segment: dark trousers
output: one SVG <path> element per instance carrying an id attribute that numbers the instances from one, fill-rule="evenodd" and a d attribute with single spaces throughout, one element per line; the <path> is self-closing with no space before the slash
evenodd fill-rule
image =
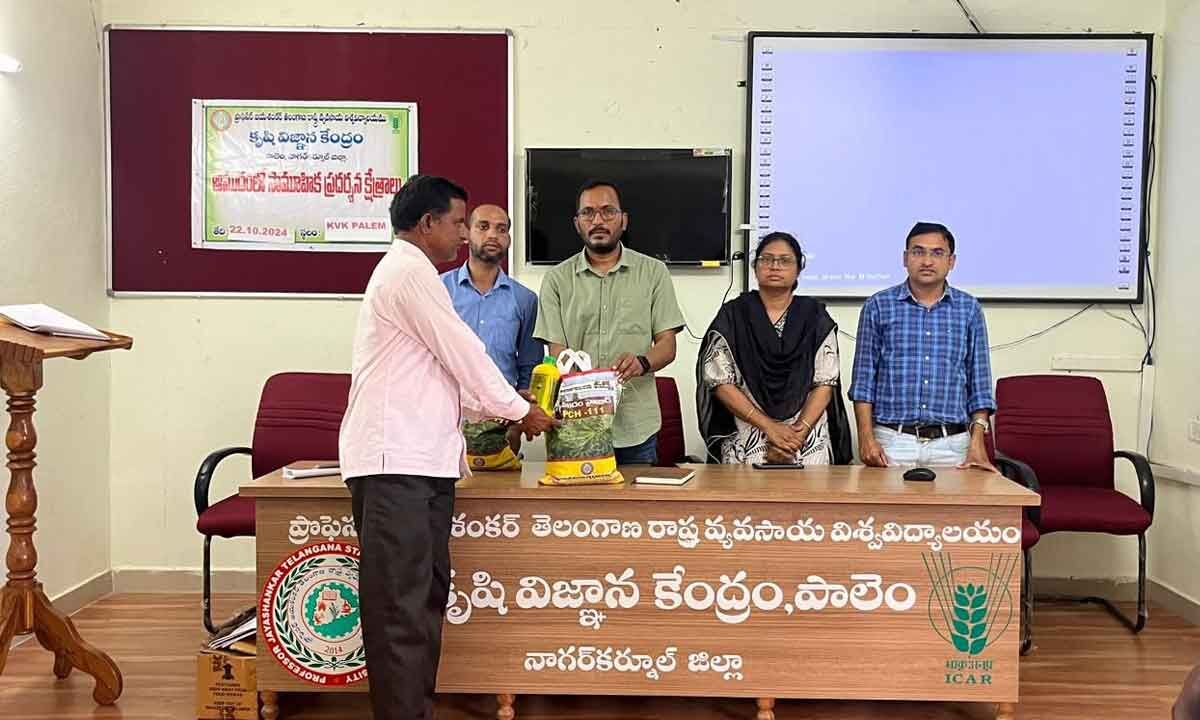
<path id="1" fill-rule="evenodd" d="M 441 646 L 443 617 L 450 585 L 449 541 L 456 479 L 401 475 L 375 475 L 347 479 L 352 498 L 353 516 L 361 550 L 359 585 L 363 639 L 369 676 L 371 702 L 375 720 L 430 720 Z"/>
<path id="2" fill-rule="evenodd" d="M 657 464 L 657 435 L 652 435 L 647 440 L 633 446 L 614 448 L 615 459 L 618 465 L 639 464 Z"/>

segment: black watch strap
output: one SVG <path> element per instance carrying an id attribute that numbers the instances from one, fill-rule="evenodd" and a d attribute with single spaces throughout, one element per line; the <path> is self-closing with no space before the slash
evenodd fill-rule
<path id="1" fill-rule="evenodd" d="M 638 355 L 637 359 L 642 366 L 643 374 L 648 374 L 651 372 L 651 368 L 649 360 L 643 355 Z"/>

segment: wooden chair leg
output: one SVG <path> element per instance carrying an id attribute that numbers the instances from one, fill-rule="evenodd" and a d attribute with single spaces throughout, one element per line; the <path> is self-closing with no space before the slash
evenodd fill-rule
<path id="1" fill-rule="evenodd" d="M 498 708 L 496 716 L 497 720 L 513 720 L 515 717 L 515 711 L 513 707 L 515 700 L 515 695 L 511 694 L 497 694 Z"/>
<path id="2" fill-rule="evenodd" d="M 277 720 L 280 716 L 278 693 L 273 691 L 263 691 L 259 693 L 262 704 L 261 714 L 262 720 Z"/>
<path id="3" fill-rule="evenodd" d="M 995 716 L 996 720 L 1016 720 L 1016 703 L 1000 703 L 997 707 Z"/>
<path id="4" fill-rule="evenodd" d="M 757 698 L 757 705 L 758 711 L 756 716 L 756 720 L 775 720 L 775 714 L 773 709 L 775 704 L 775 698 Z"/>

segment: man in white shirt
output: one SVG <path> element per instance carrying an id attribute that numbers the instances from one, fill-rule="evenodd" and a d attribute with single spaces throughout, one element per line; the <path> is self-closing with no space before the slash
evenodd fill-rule
<path id="1" fill-rule="evenodd" d="M 391 220 L 396 240 L 372 273 L 359 314 L 354 344 L 350 396 L 339 439 L 340 466 L 352 496 L 353 515 L 361 549 L 360 590 L 363 639 L 371 679 L 370 692 L 375 720 L 431 720 L 444 610 L 450 585 L 449 539 L 455 483 L 463 471 L 465 445 L 460 429 L 463 411 L 471 421 L 497 417 L 518 422 L 529 438 L 556 424 L 539 407 L 520 397 L 487 355 L 483 343 L 457 316 L 433 263 L 452 261 L 466 237 L 466 191 L 444 178 L 418 175 L 410 178 L 391 202 Z"/>

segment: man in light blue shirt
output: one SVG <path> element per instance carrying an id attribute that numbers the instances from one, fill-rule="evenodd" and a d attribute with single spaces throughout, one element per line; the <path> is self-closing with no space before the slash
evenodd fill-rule
<path id="1" fill-rule="evenodd" d="M 511 241 L 509 216 L 504 209 L 494 205 L 480 205 L 469 216 L 469 259 L 460 268 L 444 273 L 441 278 L 449 293 L 456 312 L 484 343 L 487 353 L 508 381 L 519 390 L 529 389 L 532 369 L 544 358 L 543 344 L 531 338 L 537 317 L 537 295 L 508 276 L 500 267 L 501 260 L 507 256 Z"/>
<path id="2" fill-rule="evenodd" d="M 850 397 L 854 401 L 861 458 L 866 465 L 915 464 L 954 464 L 996 471 L 988 457 L 984 434 L 990 431 L 989 417 L 995 410 L 987 330 L 983 310 L 976 298 L 948 284 L 947 277 L 956 264 L 954 235 L 941 223 L 918 222 L 909 232 L 903 257 L 908 276 L 907 282 L 880 291 L 867 300 L 860 315 Z"/>

